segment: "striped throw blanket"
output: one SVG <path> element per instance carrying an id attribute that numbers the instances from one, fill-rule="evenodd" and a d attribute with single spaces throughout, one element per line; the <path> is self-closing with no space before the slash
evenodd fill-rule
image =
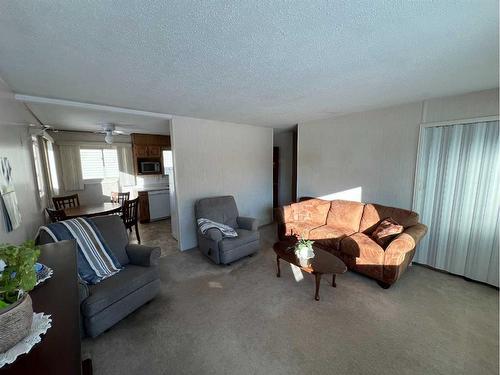
<path id="1" fill-rule="evenodd" d="M 79 276 L 85 282 L 89 284 L 95 284 L 115 274 L 120 271 L 122 267 L 105 242 L 101 234 L 93 222 L 86 218 L 76 218 L 49 224 L 49 225 L 40 227 L 39 232 L 44 231 L 56 242 L 64 240 L 76 240 L 78 250 L 77 263 Z"/>
<path id="2" fill-rule="evenodd" d="M 238 236 L 237 232 L 231 227 L 227 225 L 216 222 L 213 221 L 205 218 L 198 218 L 197 221 L 198 226 L 201 232 L 204 234 L 210 229 L 214 228 L 220 230 L 223 236 L 229 238 L 233 238 Z"/>

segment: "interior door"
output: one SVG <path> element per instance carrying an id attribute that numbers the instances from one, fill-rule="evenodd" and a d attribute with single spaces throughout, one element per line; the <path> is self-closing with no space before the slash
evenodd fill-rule
<path id="1" fill-rule="evenodd" d="M 275 208 L 279 206 L 279 147 L 273 147 L 273 207 Z"/>

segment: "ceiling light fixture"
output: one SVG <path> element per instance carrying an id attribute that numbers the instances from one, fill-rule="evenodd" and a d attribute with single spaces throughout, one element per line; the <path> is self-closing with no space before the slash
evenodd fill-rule
<path id="1" fill-rule="evenodd" d="M 112 144 L 113 142 L 113 131 L 115 130 L 115 126 L 112 124 L 106 124 L 103 126 L 103 130 L 105 134 L 106 134 L 104 139 L 107 144 Z"/>

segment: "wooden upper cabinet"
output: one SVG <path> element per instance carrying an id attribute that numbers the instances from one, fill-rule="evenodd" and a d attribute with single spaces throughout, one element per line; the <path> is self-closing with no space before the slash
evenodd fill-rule
<path id="1" fill-rule="evenodd" d="M 132 133 L 131 135 L 134 160 L 134 166 L 136 175 L 140 174 L 139 169 L 140 162 L 145 161 L 150 161 L 159 162 L 161 166 L 162 166 L 162 151 L 171 147 L 170 136 Z M 161 174 L 161 171 L 156 174 Z"/>
<path id="2" fill-rule="evenodd" d="M 148 155 L 150 157 L 161 157 L 161 147 L 158 145 L 149 145 L 148 147 L 147 145 Z"/>
<path id="3" fill-rule="evenodd" d="M 165 148 L 169 148 L 171 146 L 170 137 L 171 136 L 144 134 L 135 133 L 131 134 L 132 140 L 132 145 L 140 145 L 157 146 Z"/>
<path id="4" fill-rule="evenodd" d="M 149 156 L 148 150 L 148 146 L 146 145 L 134 145 L 134 153 L 136 157 L 140 158 Z"/>

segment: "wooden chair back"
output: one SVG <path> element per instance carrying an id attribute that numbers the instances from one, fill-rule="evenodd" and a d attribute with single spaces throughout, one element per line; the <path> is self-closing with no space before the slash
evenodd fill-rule
<path id="1" fill-rule="evenodd" d="M 124 201 L 122 209 L 123 215 L 123 220 L 126 227 L 128 229 L 135 225 L 137 225 L 138 219 L 138 212 L 139 198 L 136 198 L 136 199 Z"/>
<path id="2" fill-rule="evenodd" d="M 65 210 L 61 210 L 46 208 L 46 211 L 49 217 L 53 223 L 55 222 L 62 221 L 66 219 L 66 215 L 64 211 Z"/>
<path id="3" fill-rule="evenodd" d="M 130 192 L 111 192 L 111 202 L 114 203 L 118 203 L 122 205 L 122 207 L 125 201 L 130 199 Z"/>
<path id="4" fill-rule="evenodd" d="M 78 194 L 74 194 L 74 195 L 55 197 L 52 198 L 54 206 L 56 210 L 61 210 L 67 208 L 75 207 L 79 207 L 80 205 L 79 198 Z"/>
<path id="5" fill-rule="evenodd" d="M 135 232 L 137 240 L 140 245 L 141 241 L 140 236 L 138 225 L 138 216 L 139 198 L 136 198 L 132 200 L 125 200 L 122 206 L 122 219 L 124 223 L 126 228 L 131 232 L 133 227 L 135 226 Z"/>

